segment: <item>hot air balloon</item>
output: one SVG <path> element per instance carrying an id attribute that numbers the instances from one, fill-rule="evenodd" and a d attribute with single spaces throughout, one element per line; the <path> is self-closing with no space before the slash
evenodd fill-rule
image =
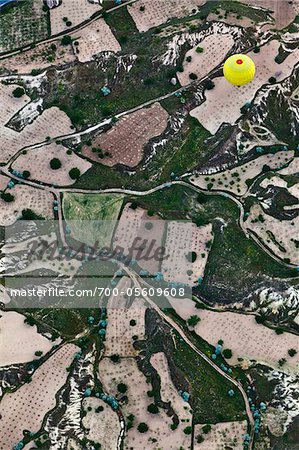
<path id="1" fill-rule="evenodd" d="M 224 76 L 228 82 L 234 85 L 240 86 L 246 84 L 250 82 L 254 79 L 255 73 L 255 65 L 252 59 L 246 55 L 240 54 L 234 54 L 227 59 L 224 64 L 223 70 Z"/>

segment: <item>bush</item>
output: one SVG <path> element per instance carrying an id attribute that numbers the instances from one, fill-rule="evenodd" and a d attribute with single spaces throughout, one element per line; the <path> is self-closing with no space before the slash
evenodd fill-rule
<path id="1" fill-rule="evenodd" d="M 80 178 L 81 173 L 79 169 L 77 168 L 73 168 L 69 171 L 69 175 L 71 179 L 76 180 Z"/>
<path id="2" fill-rule="evenodd" d="M 63 36 L 63 37 L 61 41 L 61 44 L 65 46 L 70 45 L 72 42 L 72 38 L 70 37 L 72 36 L 67 35 Z"/>
<path id="3" fill-rule="evenodd" d="M 278 335 L 283 334 L 283 329 L 278 327 L 278 328 L 275 329 L 275 333 Z"/>
<path id="4" fill-rule="evenodd" d="M 125 393 L 127 392 L 127 388 L 128 389 L 126 384 L 122 383 L 121 383 L 119 384 L 118 384 L 117 388 L 119 392 L 124 394 Z"/>
<path id="5" fill-rule="evenodd" d="M 190 63 L 192 61 L 192 57 L 191 56 L 187 56 L 189 57 L 186 57 L 186 61 Z"/>
<path id="6" fill-rule="evenodd" d="M 294 357 L 297 353 L 297 351 L 293 348 L 292 348 L 288 350 L 288 353 L 290 357 Z"/>
<path id="7" fill-rule="evenodd" d="M 198 77 L 195 73 L 191 73 L 190 72 L 189 77 L 191 80 L 195 80 L 199 78 Z"/>
<path id="8" fill-rule="evenodd" d="M 130 326 L 136 326 L 136 320 L 132 319 L 130 321 Z"/>
<path id="9" fill-rule="evenodd" d="M 159 411 L 158 407 L 153 403 L 149 405 L 147 409 L 148 412 L 152 414 L 157 414 Z"/>
<path id="10" fill-rule="evenodd" d="M 202 443 L 204 441 L 204 437 L 202 435 L 198 435 L 196 438 L 197 443 Z"/>
<path id="11" fill-rule="evenodd" d="M 139 8 L 141 12 L 144 12 L 145 10 L 145 6 L 143 5 L 141 6 L 139 7 L 141 8 Z"/>
<path id="12" fill-rule="evenodd" d="M 197 47 L 196 50 L 197 53 L 203 53 L 204 49 L 201 47 Z"/>
<path id="13" fill-rule="evenodd" d="M 71 21 L 67 21 L 66 24 L 66 26 L 71 27 L 72 26 L 72 22 Z"/>
<path id="14" fill-rule="evenodd" d="M 141 433 L 144 433 L 148 431 L 148 429 L 149 429 L 147 424 L 143 422 L 139 424 L 137 429 L 139 429 L 137 430 Z"/>
<path id="15" fill-rule="evenodd" d="M 260 52 L 260 48 L 259 47 L 255 47 L 253 50 L 254 53 L 259 53 Z"/>
<path id="16" fill-rule="evenodd" d="M 268 81 L 269 81 L 270 84 L 275 84 L 277 80 L 276 79 L 275 77 L 270 77 Z"/>
<path id="17" fill-rule="evenodd" d="M 28 170 L 24 170 L 23 172 L 23 176 L 25 180 L 26 179 L 30 178 L 30 174 L 31 175 L 29 171 Z"/>
<path id="18" fill-rule="evenodd" d="M 9 203 L 13 202 L 15 198 L 12 194 L 8 193 L 3 193 L 5 192 L 1 193 L 1 199 L 6 202 Z"/>
<path id="19" fill-rule="evenodd" d="M 50 166 L 52 170 L 57 170 L 61 168 L 61 161 L 57 158 L 53 158 L 50 162 Z"/>
<path id="20" fill-rule="evenodd" d="M 188 427 L 184 428 L 184 430 L 183 430 L 186 435 L 191 435 L 192 431 L 192 427 L 190 426 L 186 426 Z"/>
<path id="21" fill-rule="evenodd" d="M 226 359 L 230 359 L 232 356 L 232 350 L 230 349 L 224 349 L 223 354 L 223 355 Z"/>
<path id="22" fill-rule="evenodd" d="M 23 88 L 22 87 L 18 87 L 12 92 L 14 93 L 12 93 L 15 98 L 19 98 L 23 96 L 25 92 Z"/>

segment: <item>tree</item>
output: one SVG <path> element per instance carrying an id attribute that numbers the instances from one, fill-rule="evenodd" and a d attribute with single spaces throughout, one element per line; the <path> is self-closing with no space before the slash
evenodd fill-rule
<path id="1" fill-rule="evenodd" d="M 28 208 L 23 210 L 22 211 L 22 219 L 25 220 L 43 220 L 45 219 L 41 216 L 40 216 L 30 209 Z"/>
<path id="2" fill-rule="evenodd" d="M 124 394 L 125 393 L 127 392 L 127 388 L 128 389 L 126 384 L 122 383 L 121 383 L 119 384 L 118 384 L 117 388 L 119 392 Z"/>
<path id="3" fill-rule="evenodd" d="M 25 180 L 26 179 L 30 178 L 30 174 L 31 175 L 29 171 L 28 170 L 24 170 L 23 172 L 23 176 Z"/>
<path id="4" fill-rule="evenodd" d="M 138 426 L 138 428 L 137 428 L 140 433 L 144 433 L 148 431 L 148 429 L 149 429 L 147 424 L 143 422 L 141 422 Z"/>
<path id="5" fill-rule="evenodd" d="M 232 350 L 230 349 L 224 349 L 223 351 L 223 355 L 226 359 L 230 359 L 232 356 Z"/>
<path id="6" fill-rule="evenodd" d="M 42 356 L 43 352 L 41 351 L 36 351 L 35 354 L 35 356 L 39 357 Z"/>
<path id="7" fill-rule="evenodd" d="M 50 162 L 50 166 L 52 170 L 57 170 L 61 168 L 61 161 L 57 158 L 53 158 Z"/>
<path id="8" fill-rule="evenodd" d="M 72 36 L 67 35 L 63 36 L 63 37 L 61 41 L 61 44 L 65 46 L 70 45 L 72 42 L 72 38 L 70 37 Z"/>
<path id="9" fill-rule="evenodd" d="M 9 203 L 13 202 L 15 198 L 12 194 L 3 192 L 1 194 L 1 199 L 6 202 Z"/>
<path id="10" fill-rule="evenodd" d="M 71 179 L 76 180 L 80 178 L 81 173 L 79 169 L 77 168 L 73 168 L 69 171 L 69 175 Z"/>
<path id="11" fill-rule="evenodd" d="M 12 93 L 15 98 L 19 98 L 23 96 L 25 92 L 23 88 L 22 87 L 18 87 L 12 92 L 14 93 Z"/>
<path id="12" fill-rule="evenodd" d="M 111 361 L 114 363 L 119 363 L 120 359 L 120 356 L 118 354 L 114 354 L 110 356 Z"/>
<path id="13" fill-rule="evenodd" d="M 205 50 L 203 48 L 199 46 L 199 47 L 196 48 L 196 52 L 199 53 L 201 53 Z"/>
<path id="14" fill-rule="evenodd" d="M 204 442 L 204 437 L 202 435 L 198 435 L 196 438 L 197 443 L 201 443 Z"/>
<path id="15" fill-rule="evenodd" d="M 297 351 L 293 348 L 292 348 L 288 350 L 288 353 L 290 357 L 294 357 L 297 353 Z"/>
<path id="16" fill-rule="evenodd" d="M 210 433 L 211 429 L 212 428 L 210 424 L 207 424 L 202 427 L 202 431 L 205 435 L 206 434 Z"/>
<path id="17" fill-rule="evenodd" d="M 136 320 L 132 319 L 130 321 L 130 326 L 136 326 Z"/>
<path id="18" fill-rule="evenodd" d="M 192 431 L 192 427 L 190 426 L 186 426 L 188 427 L 184 428 L 184 430 L 183 430 L 186 435 L 191 435 Z"/>
<path id="19" fill-rule="evenodd" d="M 204 86 L 207 90 L 211 90 L 215 87 L 215 83 L 212 80 L 208 79 L 207 79 L 204 84 Z"/>
<path id="20" fill-rule="evenodd" d="M 158 407 L 153 403 L 149 405 L 147 409 L 149 413 L 153 414 L 157 414 L 159 411 Z"/>
<path id="21" fill-rule="evenodd" d="M 269 81 L 270 84 L 275 84 L 277 80 L 276 79 L 275 77 L 270 77 L 268 81 Z"/>
<path id="22" fill-rule="evenodd" d="M 195 73 L 191 73 L 190 72 L 189 77 L 191 80 L 195 80 L 199 78 L 198 77 Z"/>
<path id="23" fill-rule="evenodd" d="M 278 328 L 275 329 L 275 333 L 278 335 L 283 334 L 283 329 L 278 327 Z"/>
<path id="24" fill-rule="evenodd" d="M 192 315 L 192 317 L 191 315 L 187 321 L 187 324 L 192 327 L 194 327 L 199 323 L 201 319 L 196 315 Z"/>

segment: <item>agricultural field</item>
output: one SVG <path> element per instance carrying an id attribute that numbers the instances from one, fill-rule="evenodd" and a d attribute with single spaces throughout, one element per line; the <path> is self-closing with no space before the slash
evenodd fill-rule
<path id="1" fill-rule="evenodd" d="M 293 151 L 284 150 L 273 154 L 269 154 L 261 156 L 243 165 L 234 168 L 210 175 L 208 174 L 191 176 L 190 181 L 195 185 L 206 190 L 222 190 L 230 192 L 237 196 L 244 196 L 249 189 L 251 180 L 253 180 L 265 170 L 277 170 L 292 162 L 294 155 Z"/>
<path id="2" fill-rule="evenodd" d="M 280 65 L 275 61 L 280 45 L 278 41 L 274 40 L 260 48 L 260 53 L 249 52 L 248 56 L 252 57 L 259 70 L 253 82 L 241 87 L 226 84 L 228 82 L 222 77 L 214 79 L 215 88 L 205 93 L 206 101 L 190 112 L 191 116 L 196 118 L 210 133 L 215 134 L 219 128 L 224 123 L 234 124 L 241 115 L 240 109 L 248 102 L 252 102 L 256 93 L 264 84 L 269 82 L 270 77 L 274 77 L 276 83 L 289 76 L 293 70 L 294 64 L 298 59 L 298 50 L 294 50 Z"/>
<path id="3" fill-rule="evenodd" d="M 168 113 L 157 103 L 148 108 L 145 108 L 121 118 L 110 130 L 99 135 L 92 141 L 90 146 L 85 145 L 82 149 L 82 154 L 90 159 L 94 161 L 100 162 L 105 165 L 112 166 L 118 164 L 122 164 L 129 167 L 137 166 L 143 157 L 143 152 L 145 144 L 151 139 L 161 134 L 165 129 L 167 125 Z"/>
<path id="4" fill-rule="evenodd" d="M 50 10 L 51 30 L 51 35 L 55 35 L 66 31 L 70 28 L 77 26 L 83 22 L 87 21 L 93 15 L 100 12 L 101 8 L 99 4 L 90 2 L 87 0 L 83 0 L 74 2 L 71 0 L 63 0 L 59 7 Z"/>
<path id="5" fill-rule="evenodd" d="M 193 15 L 198 12 L 198 7 L 205 3 L 203 0 L 173 0 L 170 2 L 165 2 L 161 5 L 159 0 L 139 0 L 133 4 L 128 6 L 128 10 L 134 20 L 139 31 L 144 32 L 151 28 L 156 27 L 166 22 L 170 19 L 183 17 L 187 15 Z"/>
<path id="6" fill-rule="evenodd" d="M 212 71 L 214 67 L 222 62 L 227 54 L 231 49 L 234 43 L 233 37 L 229 34 L 217 35 L 219 34 L 213 34 L 204 38 L 200 43 L 200 44 L 190 50 L 186 53 L 183 66 L 184 70 L 183 72 L 177 72 L 177 76 L 179 81 L 182 86 L 188 85 L 192 80 L 189 74 L 196 74 L 197 79 L 201 79 L 208 75 Z"/>
<path id="7" fill-rule="evenodd" d="M 115 38 L 112 32 L 109 27 L 106 23 L 104 19 L 100 18 L 88 25 L 78 32 L 73 33 L 71 36 L 74 41 L 74 45 L 75 53 L 79 61 L 84 63 L 92 60 L 94 56 L 103 52 L 119 52 L 121 48 L 118 42 Z"/>
<path id="8" fill-rule="evenodd" d="M 279 220 L 265 213 L 262 207 L 256 204 L 251 207 L 249 214 L 245 222 L 245 227 L 256 235 L 267 247 L 271 248 L 272 252 L 282 259 L 295 265 L 299 264 L 297 243 L 299 222 L 298 221 L 298 217 L 290 220 Z"/>
<path id="9" fill-rule="evenodd" d="M 2 198 L 0 198 L 0 204 L 1 208 L 0 213 L 0 226 L 7 226 L 13 224 L 18 219 L 22 217 L 22 211 L 28 209 L 34 212 L 38 216 L 44 218 L 53 219 L 53 195 L 49 192 L 34 188 L 34 187 L 22 185 L 15 185 L 11 190 L 10 188 L 9 193 L 13 198 L 9 203 Z"/>
<path id="10" fill-rule="evenodd" d="M 45 39 L 49 36 L 50 25 L 48 11 L 43 8 L 43 2 L 36 0 L 25 0 L 1 13 L 0 11 L 0 53 L 8 52 Z"/>
<path id="11" fill-rule="evenodd" d="M 24 324 L 25 316 L 13 311 L 2 311 L 0 319 L 1 334 L 0 337 L 1 348 L 0 359 L 0 366 L 5 366 L 32 361 L 49 352 L 53 346 L 59 344 L 59 340 L 54 342 L 38 333 L 36 325 L 32 326 L 25 323 Z M 17 327 L 19 333 L 14 333 Z"/>
<path id="12" fill-rule="evenodd" d="M 230 447 L 236 450 L 243 450 L 243 437 L 247 431 L 247 424 L 246 420 L 241 422 L 235 422 L 221 423 L 211 426 L 211 431 L 205 433 L 206 430 L 204 426 L 198 424 L 195 428 L 195 441 L 194 450 L 225 450 Z M 199 435 L 202 438 L 198 438 Z"/>
<path id="13" fill-rule="evenodd" d="M 32 381 L 23 385 L 20 389 L 13 393 L 6 394 L 1 401 L 1 412 L 3 428 L 5 431 L 5 435 L 1 435 L 0 446 L 1 450 L 6 450 L 7 447 L 12 448 L 23 438 L 23 430 L 29 430 L 34 433 L 38 432 L 41 426 L 45 414 L 55 406 L 55 395 L 62 386 L 66 382 L 67 376 L 66 366 L 71 363 L 77 348 L 74 344 L 66 344 L 58 350 L 39 368 L 36 371 L 32 377 Z"/>
<path id="14" fill-rule="evenodd" d="M 64 46 L 61 44 L 61 40 L 56 40 L 49 44 L 41 44 L 25 52 L 19 53 L 8 58 L 0 62 L 0 68 L 4 73 L 9 72 L 25 73 L 28 74 L 37 67 L 42 70 L 54 65 L 57 66 L 62 66 L 74 61 L 76 58 L 72 46 Z"/>
<path id="15" fill-rule="evenodd" d="M 12 168 L 21 172 L 28 169 L 30 172 L 30 179 L 57 186 L 67 186 L 75 183 L 76 179 L 71 178 L 70 174 L 72 169 L 79 169 L 81 175 L 84 173 L 92 166 L 89 162 L 81 158 L 61 145 L 57 144 L 53 142 L 37 148 L 28 149 L 25 154 L 21 153 L 13 163 Z M 58 160 L 57 166 L 53 166 L 53 160 Z"/>
<path id="16" fill-rule="evenodd" d="M 252 361 L 257 361 L 262 364 L 286 371 L 297 372 L 299 369 L 299 356 L 290 357 L 288 354 L 289 349 L 298 347 L 298 340 L 296 335 L 288 333 L 276 334 L 274 330 L 257 323 L 253 315 L 245 315 L 241 313 L 227 312 L 220 312 L 201 309 L 197 309 L 194 302 L 188 299 L 181 300 L 171 299 L 169 301 L 179 316 L 186 321 L 191 315 L 196 315 L 200 318 L 200 322 L 195 326 L 196 333 L 208 342 L 215 346 L 219 340 L 224 340 L 223 348 L 228 348 L 232 350 L 232 357 L 226 361 L 230 364 L 246 366 Z M 279 361 L 283 358 L 287 359 L 284 367 L 280 366 Z"/>
<path id="17" fill-rule="evenodd" d="M 63 200 L 63 210 L 65 219 L 71 229 L 71 235 L 73 238 L 91 245 L 98 241 L 101 247 L 109 246 L 113 235 L 113 231 L 123 202 L 123 196 L 111 194 L 81 194 L 65 193 Z"/>

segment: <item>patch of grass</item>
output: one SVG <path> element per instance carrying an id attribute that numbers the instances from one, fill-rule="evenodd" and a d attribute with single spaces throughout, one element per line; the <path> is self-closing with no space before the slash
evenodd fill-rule
<path id="1" fill-rule="evenodd" d="M 63 201 L 63 208 L 64 216 L 71 229 L 71 237 L 92 246 L 97 240 L 102 247 L 109 245 L 113 233 L 115 222 L 118 217 L 123 201 L 123 196 L 114 194 L 81 194 L 65 193 Z"/>

